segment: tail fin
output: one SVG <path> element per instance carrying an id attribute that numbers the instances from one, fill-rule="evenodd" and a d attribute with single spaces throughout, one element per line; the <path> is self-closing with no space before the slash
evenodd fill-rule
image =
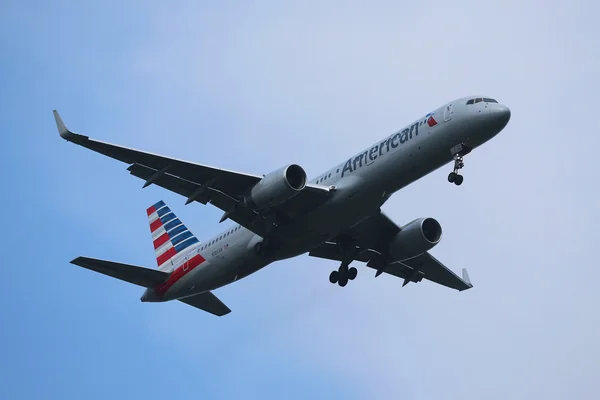
<path id="1" fill-rule="evenodd" d="M 148 208 L 147 213 L 154 246 L 155 250 L 158 268 L 169 266 L 168 262 L 182 251 L 190 246 L 199 242 L 198 240 L 176 216 L 163 201 L 159 202 Z"/>

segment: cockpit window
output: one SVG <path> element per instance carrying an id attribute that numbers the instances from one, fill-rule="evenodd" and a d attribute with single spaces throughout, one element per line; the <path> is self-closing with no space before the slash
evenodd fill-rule
<path id="1" fill-rule="evenodd" d="M 499 103 L 494 99 L 488 98 L 474 98 L 476 99 L 471 99 L 466 102 L 467 105 L 474 104 L 481 102 L 495 103 Z"/>

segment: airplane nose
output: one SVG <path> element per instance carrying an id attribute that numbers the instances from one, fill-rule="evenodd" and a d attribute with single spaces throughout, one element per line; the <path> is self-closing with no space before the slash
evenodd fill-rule
<path id="1" fill-rule="evenodd" d="M 490 117 L 492 120 L 494 125 L 496 125 L 498 129 L 502 129 L 506 126 L 510 119 L 511 113 L 510 109 L 506 105 L 498 104 L 490 109 Z"/>

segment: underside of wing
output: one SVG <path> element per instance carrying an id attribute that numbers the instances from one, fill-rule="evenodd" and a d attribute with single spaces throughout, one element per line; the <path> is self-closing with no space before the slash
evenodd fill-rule
<path id="1" fill-rule="evenodd" d="M 473 287 L 467 274 L 466 269 L 463 269 L 463 279 L 453 272 L 432 256 L 430 253 L 426 252 L 412 259 L 401 262 L 402 266 L 396 266 L 392 265 L 390 269 L 384 271 L 390 274 L 405 278 L 407 271 L 401 267 L 407 266 L 411 270 L 407 273 L 411 275 L 416 271 L 420 274 L 422 273 L 424 278 L 441 285 L 461 291 L 469 289 Z"/>
<path id="2" fill-rule="evenodd" d="M 280 225 L 288 223 L 296 217 L 323 203 L 329 197 L 329 188 L 308 183 L 297 195 L 285 202 L 269 209 L 267 213 L 263 211 L 259 212 L 246 206 L 242 200 L 255 185 L 262 180 L 261 176 L 231 171 L 167 157 L 95 140 L 83 135 L 69 131 L 56 111 L 54 111 L 56 123 L 61 137 L 68 141 L 129 164 L 128 170 L 132 175 L 145 180 L 144 187 L 154 184 L 184 196 L 187 204 L 195 201 L 204 204 L 210 203 L 224 211 L 222 221 L 228 218 L 236 222 L 259 235 L 265 237 Z"/>
<path id="3" fill-rule="evenodd" d="M 234 192 L 246 189 L 260 181 L 261 177 L 259 176 L 221 169 L 163 156 L 95 140 L 84 135 L 73 133 L 67 129 L 55 110 L 55 117 L 60 135 L 66 140 L 114 159 L 130 164 L 137 164 L 155 172 L 149 178 L 155 178 L 166 172 L 179 178 L 200 184 L 213 181 L 211 186 L 226 192 Z M 149 183 L 153 183 L 151 179 Z"/>
<path id="4" fill-rule="evenodd" d="M 404 280 L 403 286 L 410 282 L 419 282 L 424 279 L 461 291 L 473 287 L 465 269 L 461 278 L 428 253 L 425 252 L 413 258 L 401 262 L 393 260 L 387 249 L 392 238 L 402 229 L 382 213 L 378 213 L 360 223 L 338 237 L 310 251 L 310 256 L 342 262 L 344 252 L 352 251 L 354 260 L 366 263 L 367 266 L 376 270 L 376 276 L 385 273 L 398 277 Z"/>

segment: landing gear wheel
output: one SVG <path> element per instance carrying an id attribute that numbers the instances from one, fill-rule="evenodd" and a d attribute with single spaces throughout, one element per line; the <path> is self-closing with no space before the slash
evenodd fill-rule
<path id="1" fill-rule="evenodd" d="M 338 283 L 338 279 L 339 275 L 338 271 L 335 270 L 331 272 L 329 278 L 330 283 L 334 284 Z"/>
<path id="2" fill-rule="evenodd" d="M 355 279 L 357 275 L 357 269 L 353 267 L 349 268 L 345 265 L 341 265 L 338 270 L 335 270 L 330 273 L 329 278 L 330 283 L 335 284 L 337 283 L 341 288 L 347 285 L 349 281 Z"/>
<path id="3" fill-rule="evenodd" d="M 355 267 L 351 267 L 348 271 L 348 279 L 350 280 L 354 280 L 357 276 L 358 271 L 357 270 Z"/>
<path id="4" fill-rule="evenodd" d="M 461 143 L 452 148 L 451 151 L 454 161 L 454 166 L 453 171 L 448 176 L 448 181 L 458 186 L 462 184 L 463 178 L 459 173 L 460 169 L 464 168 L 464 158 L 471 150 L 471 148 Z"/>

